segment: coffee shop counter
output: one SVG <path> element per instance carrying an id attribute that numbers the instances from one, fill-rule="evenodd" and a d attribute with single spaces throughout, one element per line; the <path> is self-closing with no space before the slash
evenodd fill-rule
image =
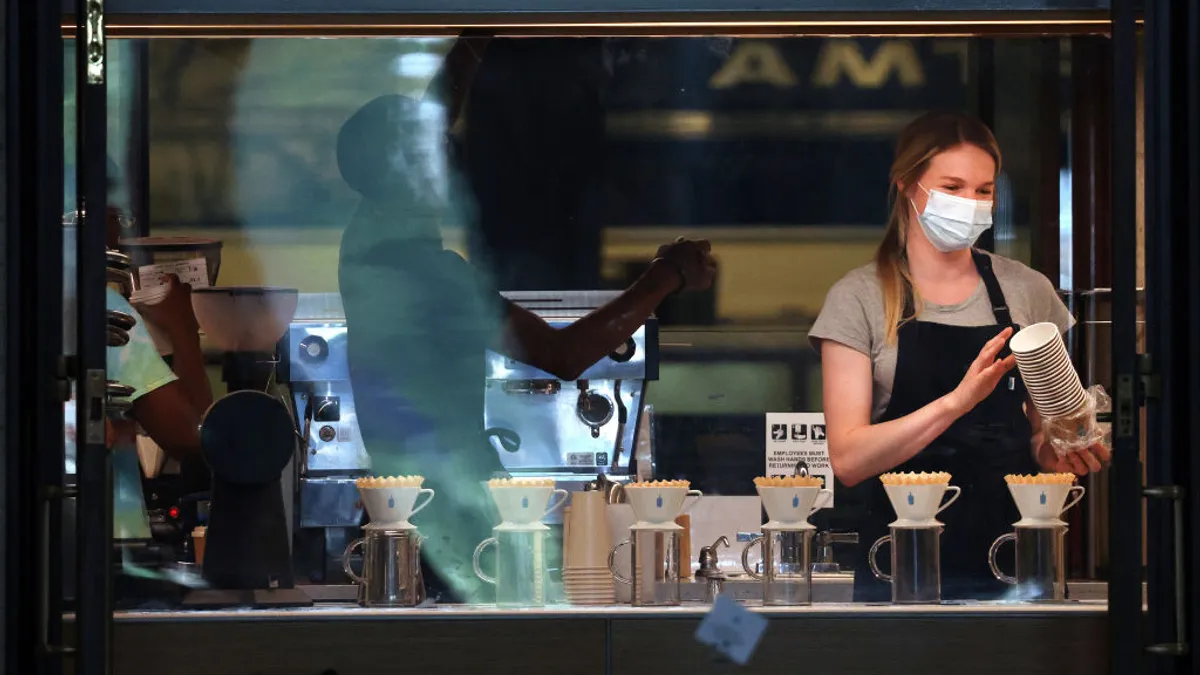
<path id="1" fill-rule="evenodd" d="M 1088 674 L 1107 672 L 1107 610 L 1104 601 L 1075 601 L 1059 604 L 982 603 L 918 606 L 818 603 L 808 607 L 778 608 L 747 607 L 768 619 L 766 630 L 748 665 L 738 667 L 695 639 L 696 627 L 711 607 L 701 604 L 658 609 L 624 607 L 553 607 L 509 611 L 489 606 L 437 606 L 409 609 L 365 609 L 352 604 L 319 604 L 312 608 L 117 612 L 113 629 L 114 675 L 134 675 L 153 671 L 180 675 L 371 675 L 402 672 L 559 674 L 765 673 L 830 672 L 853 674 L 957 673 Z"/>

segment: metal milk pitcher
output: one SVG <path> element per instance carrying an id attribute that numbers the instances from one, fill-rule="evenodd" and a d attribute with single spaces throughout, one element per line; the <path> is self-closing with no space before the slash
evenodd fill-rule
<path id="1" fill-rule="evenodd" d="M 1002 535 L 991 545 L 988 555 L 989 565 L 994 576 L 1000 581 L 1015 586 L 1015 599 L 1035 601 L 1064 601 L 1066 597 L 1064 542 L 1068 527 L 1064 524 L 1045 526 L 1016 526 L 1013 532 Z M 1015 576 L 1002 574 L 996 561 L 997 552 L 1006 541 L 1013 541 L 1015 546 Z"/>
<path id="2" fill-rule="evenodd" d="M 343 554 L 343 569 L 347 576 L 359 585 L 358 603 L 367 607 L 413 607 L 425 602 L 426 594 L 420 564 L 420 549 L 422 538 L 415 528 L 399 529 L 367 529 L 363 538 L 351 542 Z M 361 547 L 363 551 L 362 575 L 355 574 L 351 566 L 351 556 L 354 550 Z"/>
<path id="3" fill-rule="evenodd" d="M 763 533 L 747 543 L 742 552 L 742 567 L 751 577 L 762 582 L 763 604 L 767 606 L 786 606 L 809 605 L 812 601 L 812 543 L 816 528 L 790 529 L 779 529 L 764 527 Z M 757 573 L 749 563 L 749 552 L 756 544 L 762 547 L 762 574 Z"/>
<path id="4" fill-rule="evenodd" d="M 609 554 L 608 564 L 615 581 L 632 586 L 631 601 L 632 606 L 678 606 L 681 600 L 680 574 L 681 564 L 681 540 L 682 528 L 674 523 L 653 526 L 637 525 L 630 528 L 630 538 L 615 545 Z M 622 546 L 630 546 L 630 579 L 616 570 L 616 553 Z"/>
<path id="5" fill-rule="evenodd" d="M 944 527 L 940 524 L 935 526 L 909 527 L 890 527 L 890 534 L 876 540 L 870 548 L 868 561 L 873 574 L 879 579 L 890 583 L 892 588 L 892 602 L 896 604 L 935 604 L 941 602 L 940 553 L 940 536 Z M 877 565 L 877 552 L 886 543 L 891 543 L 891 574 L 883 573 Z"/>
<path id="6" fill-rule="evenodd" d="M 475 573 L 482 580 L 496 587 L 496 606 L 507 607 L 540 607 L 546 605 L 547 585 L 547 538 L 549 528 L 539 523 L 522 525 L 504 524 L 493 529 L 493 536 L 481 542 L 474 552 L 473 561 Z M 482 552 L 490 546 L 495 546 L 495 577 L 483 572 L 480 562 Z"/>

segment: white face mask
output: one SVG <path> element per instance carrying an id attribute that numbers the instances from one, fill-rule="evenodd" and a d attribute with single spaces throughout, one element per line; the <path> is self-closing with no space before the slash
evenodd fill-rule
<path id="1" fill-rule="evenodd" d="M 918 184 L 921 189 L 927 193 L 928 197 L 924 212 L 916 212 L 915 202 L 910 201 L 926 236 L 936 249 L 943 252 L 952 252 L 970 248 L 983 233 L 991 227 L 993 202 L 976 200 L 928 190 Z"/>

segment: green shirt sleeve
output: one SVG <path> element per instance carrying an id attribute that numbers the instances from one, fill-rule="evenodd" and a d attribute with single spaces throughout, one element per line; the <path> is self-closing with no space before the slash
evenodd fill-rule
<path id="1" fill-rule="evenodd" d="M 130 400 L 135 400 L 177 379 L 169 367 L 160 355 L 141 317 L 127 301 L 111 288 L 107 290 L 106 301 L 107 309 L 126 313 L 134 317 L 138 322 L 129 332 L 130 341 L 122 347 L 107 347 L 107 379 L 135 388 Z"/>

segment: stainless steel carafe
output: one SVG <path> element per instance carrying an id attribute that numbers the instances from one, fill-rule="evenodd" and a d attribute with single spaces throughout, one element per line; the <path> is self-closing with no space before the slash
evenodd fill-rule
<path id="1" fill-rule="evenodd" d="M 359 585 L 359 604 L 368 607 L 409 607 L 421 604 L 426 597 L 420 562 L 420 549 L 422 538 L 415 528 L 391 529 L 372 529 L 368 526 L 363 537 L 350 543 L 343 556 L 343 569 L 348 577 Z M 362 547 L 362 575 L 356 574 L 351 567 L 351 557 L 354 549 Z"/>
<path id="2" fill-rule="evenodd" d="M 493 536 L 481 542 L 476 548 L 473 559 L 475 574 L 482 580 L 495 586 L 497 607 L 540 607 L 546 605 L 547 585 L 547 537 L 550 531 L 548 527 L 539 523 L 525 524 L 505 523 L 493 529 Z M 480 561 L 482 552 L 490 546 L 496 546 L 495 575 L 488 575 L 483 571 Z"/>
<path id="3" fill-rule="evenodd" d="M 1015 586 L 1014 593 L 1016 599 L 1035 601 L 1064 601 L 1066 597 L 1064 542 L 1068 527 L 1064 524 L 1044 526 L 1016 526 L 1013 532 L 1002 535 L 991 545 L 988 555 L 989 565 L 994 576 L 1002 582 Z M 1007 541 L 1013 541 L 1015 548 L 1015 576 L 1008 576 L 1001 572 L 996 560 L 997 554 L 1001 546 Z"/>
<path id="4" fill-rule="evenodd" d="M 751 577 L 762 582 L 763 602 L 765 606 L 785 606 L 808 605 L 812 603 L 812 543 L 816 529 L 811 525 L 807 527 L 783 528 L 763 527 L 763 533 L 747 543 L 742 552 L 742 567 Z M 756 545 L 762 546 L 762 574 L 757 573 L 749 562 L 749 552 Z"/>
<path id="5" fill-rule="evenodd" d="M 867 560 L 875 577 L 892 585 L 892 602 L 898 604 L 935 604 L 941 602 L 940 569 L 940 536 L 944 528 L 940 523 L 935 525 L 916 527 L 890 527 L 890 534 L 876 540 L 870 549 Z M 878 551 L 885 543 L 890 543 L 891 574 L 881 572 L 876 560 Z"/>
<path id="6" fill-rule="evenodd" d="M 630 537 L 614 546 L 609 555 L 608 564 L 616 582 L 632 586 L 631 601 L 632 606 L 676 606 L 680 604 L 681 591 L 680 582 L 682 528 L 674 523 L 650 524 L 639 523 L 630 528 Z M 630 546 L 630 578 L 626 577 L 616 570 L 616 553 L 624 546 Z"/>

